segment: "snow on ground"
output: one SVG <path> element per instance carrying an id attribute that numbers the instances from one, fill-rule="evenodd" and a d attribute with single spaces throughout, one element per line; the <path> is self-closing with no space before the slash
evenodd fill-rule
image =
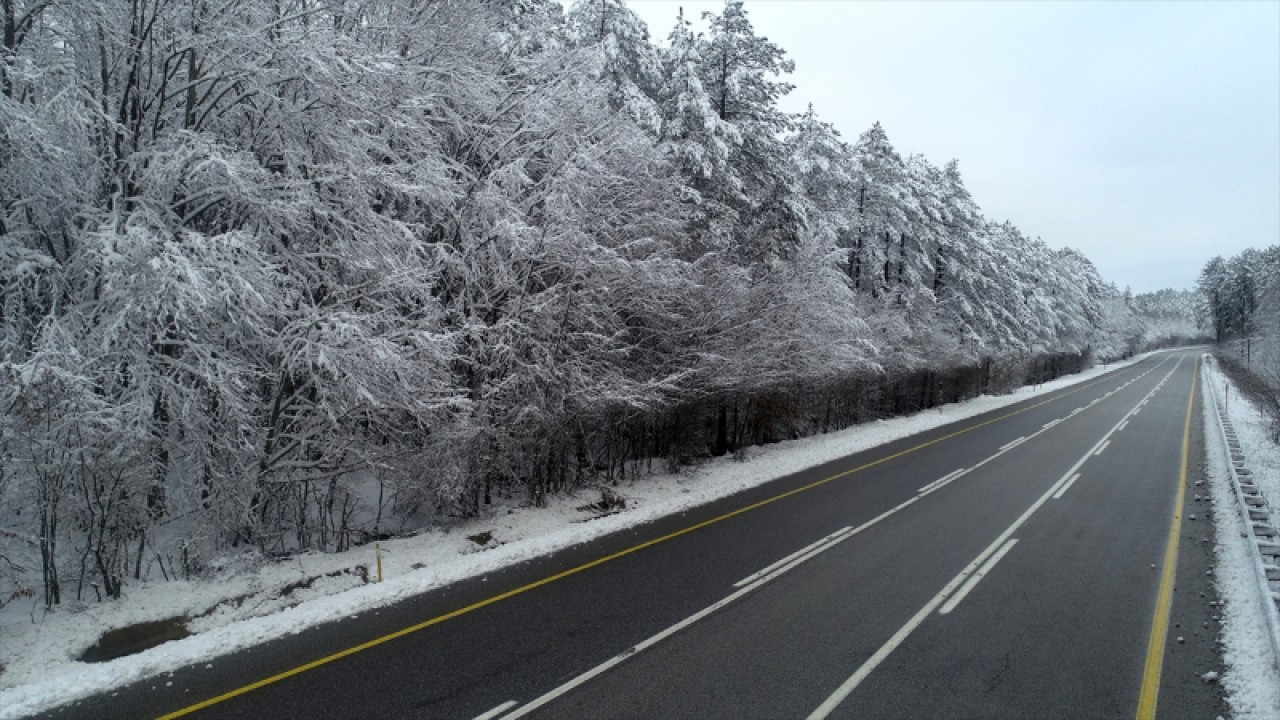
<path id="1" fill-rule="evenodd" d="M 1226 668 L 1221 679 L 1234 720 L 1273 720 L 1280 717 L 1280 676 L 1274 667 L 1268 628 L 1259 596 L 1249 541 L 1230 483 L 1227 454 L 1217 429 L 1217 419 L 1206 402 L 1202 411 L 1206 430 L 1206 452 L 1207 472 L 1216 518 L 1216 581 L 1223 604 L 1221 637 Z M 1271 507 L 1280 507 L 1280 448 L 1265 438 L 1266 419 L 1232 387 L 1227 407 L 1229 416 L 1253 475 Z M 1207 363 L 1205 392 L 1212 392 L 1220 408 L 1224 400 L 1226 380 L 1212 363 Z"/>
<path id="2" fill-rule="evenodd" d="M 18 717 L 194 663 L 218 662 L 219 656 L 326 622 L 351 617 L 458 580 L 479 575 L 715 500 L 809 467 L 1088 380 L 1142 357 L 1001 396 L 987 396 L 905 417 L 860 425 L 840 432 L 750 449 L 744 462 L 724 457 L 683 473 L 646 476 L 619 489 L 628 502 L 624 512 L 598 518 L 577 508 L 600 499 L 597 491 L 584 491 L 573 497 L 552 497 L 547 508 L 533 509 L 513 500 L 499 501 L 483 516 L 447 530 L 435 530 L 382 543 L 384 583 L 363 585 L 355 575 L 340 573 L 364 564 L 372 577 L 375 565 L 374 548 L 367 545 L 339 554 L 307 554 L 264 567 L 228 568 L 216 580 L 161 582 L 126 587 L 124 600 L 45 614 L 38 605 L 10 604 L 0 614 L 0 720 Z M 207 614 L 190 625 L 196 635 L 110 662 L 89 664 L 74 660 L 107 630 L 146 621 Z M 274 591 L 293 582 L 335 573 L 282 598 Z M 467 537 L 489 532 L 494 540 L 483 546 Z"/>

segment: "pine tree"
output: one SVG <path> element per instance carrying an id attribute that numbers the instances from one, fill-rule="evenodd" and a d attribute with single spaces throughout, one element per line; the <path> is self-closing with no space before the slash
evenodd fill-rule
<path id="1" fill-rule="evenodd" d="M 595 75 L 609 86 L 608 100 L 611 108 L 623 111 L 642 128 L 656 136 L 661 129 L 662 119 L 657 103 L 662 81 L 662 62 L 657 49 L 650 42 L 648 29 L 644 22 L 620 0 L 577 0 L 567 13 L 569 31 L 575 45 L 593 50 L 597 54 Z"/>
<path id="2" fill-rule="evenodd" d="M 854 277 L 855 287 L 878 298 L 886 295 L 891 287 L 894 243 L 900 240 L 907 226 L 905 207 L 907 201 L 906 174 L 903 162 L 890 143 L 881 125 L 877 122 L 859 138 L 853 149 L 854 157 L 859 166 L 862 185 L 858 190 L 857 207 L 859 222 L 855 246 L 858 257 L 855 264 L 858 269 Z"/>
<path id="3" fill-rule="evenodd" d="M 660 143 L 684 176 L 688 186 L 687 201 L 691 208 L 691 233 L 694 237 L 694 254 L 727 246 L 738 221 L 738 210 L 747 204 L 742 182 L 731 161 L 743 138 L 736 127 L 720 118 L 703 84 L 699 69 L 703 62 L 699 40 L 681 11 L 669 36 L 669 45 L 664 63 L 664 83 L 660 94 L 662 118 Z"/>
<path id="4" fill-rule="evenodd" d="M 734 252 L 747 263 L 789 256 L 806 224 L 800 193 L 786 161 L 786 152 L 778 134 L 791 129 L 791 118 L 777 108 L 777 101 L 794 87 L 788 83 L 771 78 L 794 71 L 794 63 L 785 57 L 785 51 L 765 38 L 756 35 L 741 0 L 726 0 L 724 11 L 719 15 L 708 12 L 703 15 L 709 26 L 709 36 L 699 44 L 700 63 L 699 70 L 702 84 L 720 120 L 735 127 L 741 140 L 731 148 L 730 161 L 741 184 L 742 198 L 725 198 L 738 214 L 739 223 L 734 229 Z"/>

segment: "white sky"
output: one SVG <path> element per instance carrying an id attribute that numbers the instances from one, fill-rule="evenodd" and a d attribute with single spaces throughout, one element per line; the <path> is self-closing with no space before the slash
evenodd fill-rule
<path id="1" fill-rule="evenodd" d="M 1191 288 L 1207 259 L 1280 243 L 1280 0 L 1216 1 L 1018 1 L 747 0 L 745 7 L 756 31 L 785 49 L 798 68 L 788 80 L 797 86 L 782 107 L 798 113 L 809 102 L 851 142 L 878 120 L 901 155 L 922 153 L 937 166 L 957 157 L 969 189 L 990 220 L 1006 220 L 1055 247 L 1077 247 L 1095 262 L 1104 278 L 1140 293 L 1166 287 Z M 722 1 L 632 0 L 628 3 L 649 24 L 651 35 L 663 45 L 681 5 L 690 19 L 723 8 Z"/>

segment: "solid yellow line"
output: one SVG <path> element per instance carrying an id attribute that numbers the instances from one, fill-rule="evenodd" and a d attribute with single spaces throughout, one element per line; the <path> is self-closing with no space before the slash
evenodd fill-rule
<path id="1" fill-rule="evenodd" d="M 904 456 L 975 430 L 1004 420 L 1045 405 L 1103 382 L 1101 378 L 1015 411 L 968 427 L 794 489 L 779 494 L 594 560 L 404 628 L 246 685 L 162 716 L 157 720 L 168 720 L 185 716 L 244 694 L 468 613 L 524 593 L 600 565 L 737 516 Z"/>
<path id="2" fill-rule="evenodd" d="M 1155 612 L 1149 638 L 1139 702 L 1136 716 L 1137 720 L 1153 720 L 1155 716 L 1170 615 L 1178 552 L 1182 511 L 1184 505 L 1193 407 L 1198 379 L 1198 359 L 1193 372 L 1191 389 L 1188 401 L 1181 455 L 1181 467 L 1175 509 L 1167 543 Z"/>

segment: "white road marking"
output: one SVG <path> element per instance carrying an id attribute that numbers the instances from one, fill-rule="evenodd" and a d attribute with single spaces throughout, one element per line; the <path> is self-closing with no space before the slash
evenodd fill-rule
<path id="1" fill-rule="evenodd" d="M 980 567 L 1023 525 L 1030 516 L 1044 504 L 1063 481 L 1059 480 L 1041 496 L 1011 525 L 916 613 L 818 707 L 808 716 L 808 720 L 823 720 L 845 699 L 935 610 Z"/>
<path id="2" fill-rule="evenodd" d="M 628 649 L 539 697 L 515 711 L 505 716 L 502 720 L 511 720 L 522 717 L 562 696 L 645 650 L 726 606 L 760 586 L 766 581 L 762 580 L 741 589 Z"/>
<path id="3" fill-rule="evenodd" d="M 1060 499 L 1067 489 L 1075 480 L 1072 475 L 1076 473 L 1089 457 L 1097 455 L 1109 444 L 1111 436 L 1123 426 L 1127 425 L 1128 421 L 1139 412 L 1141 406 L 1158 391 L 1163 381 L 1154 388 L 1128 413 L 1094 445 L 1092 449 L 1077 461 L 1064 475 L 1059 481 L 1059 485 L 1066 481 L 1061 491 L 1055 494 L 1054 499 Z M 1178 362 L 1166 375 L 1165 380 L 1181 365 L 1181 356 Z"/>
<path id="4" fill-rule="evenodd" d="M 958 605 L 1012 548 L 1019 541 L 1015 538 L 1011 538 L 974 573 L 954 595 L 942 605 L 938 612 L 943 615 L 951 613 Z"/>
<path id="5" fill-rule="evenodd" d="M 961 468 L 927 484 L 918 489 L 918 493 L 928 493 L 944 485 L 966 473 L 967 469 Z"/>
<path id="6" fill-rule="evenodd" d="M 997 458 L 1012 448 L 1006 447 L 969 469 L 962 469 L 931 483 L 929 488 L 851 530 L 842 529 L 777 562 L 752 576 L 756 578 L 724 598 L 598 665 L 504 716 L 501 720 L 513 720 L 524 716 L 564 695 L 616 666 L 728 605 L 817 555 L 856 535 L 919 501 L 931 493 Z M 1008 529 L 955 578 L 899 631 L 879 651 L 854 676 L 857 680 L 838 700 L 834 694 L 827 702 L 835 702 L 820 716 L 817 710 L 810 718 L 824 717 L 845 697 L 932 612 L 959 586 L 995 552 L 998 546 L 1030 517 L 1066 479 L 1065 475 L 1039 499 Z M 1015 444 L 1034 438 L 1049 428 L 1045 428 L 1019 440 Z M 514 707 L 513 700 L 502 709 Z M 1138 376 L 1142 377 L 1151 372 L 1153 368 Z M 1077 408 L 1073 415 L 1085 408 Z"/>
<path id="7" fill-rule="evenodd" d="M 1043 425 L 1043 429 L 1048 429 L 1053 427 L 1062 422 L 1062 418 L 1058 418 L 1047 423 Z"/>
<path id="8" fill-rule="evenodd" d="M 789 563 L 824 544 L 838 542 L 841 536 L 851 531 L 853 527 L 845 527 L 795 552 L 753 574 L 734 583 L 733 587 L 741 587 L 751 583 L 769 574 L 780 567 Z"/>
<path id="9" fill-rule="evenodd" d="M 797 553 L 770 567 L 774 569 L 713 604 L 658 633 L 537 698 L 528 704 L 505 716 L 502 720 L 511 720 L 522 717 L 543 706 L 645 650 L 728 605 L 806 561 L 846 540 L 920 500 L 925 495 L 916 495 L 855 528 L 839 531 Z"/>
<path id="10" fill-rule="evenodd" d="M 480 715 L 475 717 L 474 720 L 491 720 L 498 717 L 502 713 L 514 707 L 518 704 L 515 700 L 509 700 Z"/>
<path id="11" fill-rule="evenodd" d="M 1011 449 L 1027 441 L 1027 437 L 1023 436 L 1000 447 L 999 450 L 1002 451 L 1006 451 Z"/>
<path id="12" fill-rule="evenodd" d="M 1060 499 L 1080 477 L 1079 472 L 1071 475 L 1070 479 L 1064 484 L 1060 488 L 1053 496 L 1053 499 Z"/>
<path id="13" fill-rule="evenodd" d="M 819 706 L 808 716 L 808 720 L 824 720 L 845 699 L 936 609 L 981 566 L 1048 500 L 1058 495 L 1064 486 L 1073 481 L 1073 477 L 1079 468 L 1115 430 L 1115 426 L 1087 452 L 1076 463 L 1072 468 L 1057 481 L 967 566 L 913 616 Z M 1181 362 L 1181 356 L 1178 362 L 1168 373 L 1166 379 L 1176 371 Z M 1154 387 L 1144 400 L 1149 398 L 1157 391 Z M 1125 418 L 1137 412 L 1136 407 Z"/>

